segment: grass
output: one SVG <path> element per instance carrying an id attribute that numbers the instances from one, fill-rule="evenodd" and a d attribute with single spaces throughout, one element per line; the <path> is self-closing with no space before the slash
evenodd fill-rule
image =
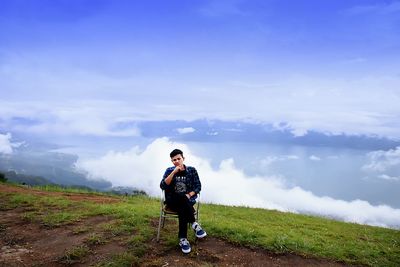
<path id="1" fill-rule="evenodd" d="M 78 213 L 74 213 L 73 211 L 69 212 L 65 211 L 56 211 L 54 212 L 50 212 L 46 214 L 41 215 L 41 220 L 44 225 L 50 227 L 55 227 L 60 226 L 66 224 L 72 223 L 78 220 L 82 217 L 82 214 Z"/>
<path id="2" fill-rule="evenodd" d="M 78 246 L 74 247 L 71 249 L 66 251 L 64 255 L 59 259 L 59 262 L 69 265 L 79 262 L 81 262 L 90 251 L 88 247 L 83 245 L 82 246 Z"/>
<path id="3" fill-rule="evenodd" d="M 356 264 L 363 264 L 371 266 L 398 266 L 400 262 L 400 231 L 390 229 L 340 222 L 318 217 L 295 214 L 259 209 L 252 209 L 240 207 L 231 207 L 216 205 L 202 205 L 202 221 L 207 230 L 217 236 L 242 245 L 260 247 L 279 253 L 294 253 L 302 255 L 324 258 Z"/>
<path id="4" fill-rule="evenodd" d="M 96 233 L 92 233 L 86 238 L 85 243 L 89 245 L 89 246 L 100 245 L 107 243 L 103 236 L 100 236 L 100 235 Z"/>
<path id="5" fill-rule="evenodd" d="M 85 226 L 77 226 L 79 227 L 75 227 L 72 232 L 74 235 L 78 235 L 84 233 L 85 233 L 91 230 L 91 227 Z"/>
<path id="6" fill-rule="evenodd" d="M 360 264 L 368 266 L 400 266 L 400 231 L 396 230 L 341 222 L 317 217 L 268 210 L 207 204 L 201 204 L 201 224 L 207 231 L 210 236 L 218 237 L 243 246 L 263 248 L 276 253 L 293 253 L 304 256 L 322 258 L 354 264 Z M 156 233 L 156 226 L 152 226 L 151 222 L 158 221 L 159 211 L 159 199 L 150 198 L 145 196 L 116 197 L 120 202 L 101 204 L 86 201 L 71 201 L 67 197 L 57 196 L 43 196 L 30 194 L 12 193 L 0 193 L 0 203 L 10 208 L 22 207 L 29 210 L 22 215 L 24 219 L 55 227 L 74 222 L 88 217 L 101 215 L 110 216 L 112 220 L 99 226 L 105 232 L 114 236 L 131 236 L 127 242 L 128 251 L 103 262 L 99 266 L 129 266 L 133 263 L 139 266 L 148 247 L 147 245 Z M 79 257 L 85 257 L 91 251 L 84 249 L 92 245 L 101 245 L 104 240 L 101 235 L 90 235 L 85 242 L 85 246 L 76 248 L 68 253 L 63 257 L 63 261 L 80 261 Z M 177 226 L 176 221 L 167 221 L 161 235 L 162 242 L 168 247 L 177 247 Z M 90 232 L 91 228 L 87 226 L 81 226 L 74 229 L 74 233 Z"/>
<path id="7" fill-rule="evenodd" d="M 101 227 L 104 231 L 111 234 L 111 236 L 118 236 L 131 233 L 132 229 L 129 225 L 124 224 L 121 220 L 115 220 L 110 222 L 102 224 Z"/>
<path id="8" fill-rule="evenodd" d="M 33 188 L 38 189 L 42 191 L 58 192 L 71 193 L 80 193 L 98 195 L 102 194 L 102 193 L 84 188 L 74 187 L 69 186 L 49 185 L 44 185 L 42 186 L 33 186 Z"/>
<path id="9" fill-rule="evenodd" d="M 98 267 L 124 267 L 139 266 L 140 264 L 140 260 L 135 256 L 129 253 L 123 253 L 115 255 L 109 260 L 106 260 L 94 266 Z"/>

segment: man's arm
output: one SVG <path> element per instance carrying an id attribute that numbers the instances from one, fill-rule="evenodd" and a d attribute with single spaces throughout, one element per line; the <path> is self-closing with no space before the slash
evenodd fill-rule
<path id="1" fill-rule="evenodd" d="M 167 185 L 165 181 L 166 178 L 172 173 L 171 168 L 167 168 L 161 180 L 160 185 L 160 187 L 163 191 L 164 190 L 168 189 L 169 185 L 169 184 Z"/>
<path id="2" fill-rule="evenodd" d="M 201 191 L 201 184 L 197 171 L 194 167 L 191 167 L 190 174 L 192 176 L 193 182 L 192 186 L 193 186 L 192 191 L 188 193 L 187 194 L 188 198 L 189 198 L 197 194 Z"/>
<path id="3" fill-rule="evenodd" d="M 168 168 L 165 172 L 163 176 L 163 178 L 160 184 L 161 189 L 165 190 L 171 183 L 173 179 L 174 175 L 184 168 L 183 166 L 180 166 L 176 167 L 171 171 L 172 168 Z"/>
<path id="4" fill-rule="evenodd" d="M 177 167 L 164 179 L 164 182 L 168 185 L 170 185 L 172 181 L 175 174 L 181 170 L 179 169 L 181 168 Z"/>

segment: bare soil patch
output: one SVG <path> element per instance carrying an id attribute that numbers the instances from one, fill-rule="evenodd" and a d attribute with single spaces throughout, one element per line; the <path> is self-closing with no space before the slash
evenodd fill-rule
<path id="1" fill-rule="evenodd" d="M 343 263 L 331 261 L 326 259 L 308 258 L 302 257 L 298 255 L 288 254 L 277 254 L 258 248 L 249 248 L 233 244 L 224 240 L 212 237 L 207 237 L 203 239 L 190 240 L 192 251 L 189 255 L 184 255 L 181 251 L 178 245 L 178 240 L 175 248 L 168 248 L 162 238 L 158 244 L 154 238 L 152 241 L 152 248 L 146 256 L 144 266 L 234 266 L 269 266 L 273 267 L 284 266 L 290 267 L 295 266 L 327 266 L 331 267 L 350 266 Z M 166 222 L 176 225 L 167 230 L 175 227 L 177 232 L 177 224 L 173 221 Z M 158 224 L 153 220 L 152 225 Z"/>
<path id="2" fill-rule="evenodd" d="M 16 210 L 1 211 L 0 223 L 2 230 L 0 233 L 0 266 L 64 266 L 68 265 L 81 266 L 89 266 L 95 263 L 100 262 L 110 257 L 115 254 L 126 251 L 126 242 L 121 242 L 121 237 L 114 237 L 107 235 L 101 227 L 102 223 L 113 221 L 112 218 L 105 216 L 99 216 L 93 217 L 71 224 L 55 228 L 49 228 L 39 224 L 27 222 L 21 218 L 21 209 Z M 75 261 L 66 257 L 67 253 L 78 247 L 84 247 L 88 249 L 88 255 L 83 258 Z M 100 245 L 87 243 L 88 238 L 95 233 L 104 238 L 105 243 Z M 79 229 L 85 229 L 80 232 Z"/>

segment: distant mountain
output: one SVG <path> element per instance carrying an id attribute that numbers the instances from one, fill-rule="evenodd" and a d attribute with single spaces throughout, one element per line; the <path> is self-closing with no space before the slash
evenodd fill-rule
<path id="1" fill-rule="evenodd" d="M 137 189 L 138 188 L 129 187 L 125 187 L 119 186 L 117 187 L 113 187 L 106 190 L 108 192 L 110 192 L 114 194 L 123 195 L 147 195 L 145 191 Z"/>
<path id="2" fill-rule="evenodd" d="M 326 133 L 315 131 L 308 131 L 304 136 L 297 136 L 293 135 L 292 130 L 286 123 L 282 122 L 278 128 L 274 124 L 240 121 L 229 121 L 217 120 L 200 119 L 192 121 L 179 120 L 161 121 L 124 121 L 113 124 L 112 129 L 116 131 L 137 128 L 143 137 L 148 138 L 156 138 L 165 136 L 175 140 L 203 142 L 238 142 L 271 143 L 283 145 L 318 146 L 347 148 L 371 150 L 385 150 L 392 149 L 400 145 L 400 140 L 395 140 L 378 136 L 362 135 L 334 134 Z M 30 151 L 34 148 L 36 152 L 45 152 L 65 147 L 74 143 L 86 144 L 85 142 L 92 144 L 100 140 L 104 141 L 109 144 L 116 143 L 116 139 L 130 138 L 132 137 L 112 137 L 108 136 L 104 137 L 92 136 L 87 137 L 77 136 L 58 136 L 50 133 L 34 134 L 23 131 L 12 132 L 13 142 L 27 142 L 22 146 L 18 148 L 21 153 L 23 150 Z M 34 125 L 38 122 L 25 118 L 14 118 L 15 124 Z M 1 127 L 0 122 L 0 132 L 8 132 L 7 129 Z M 59 144 L 59 140 L 64 141 Z"/>
<path id="3" fill-rule="evenodd" d="M 10 171 L 4 172 L 6 171 L 0 171 L 0 172 L 4 174 L 5 178 L 10 182 L 14 182 L 16 183 L 29 185 L 33 186 L 38 185 L 46 185 L 55 184 L 42 177 L 38 176 L 31 175 L 19 174 L 14 171 Z"/>
<path id="4" fill-rule="evenodd" d="M 0 170 L 9 174 L 13 173 L 17 174 L 11 177 L 17 182 L 24 177 L 35 178 L 39 184 L 43 183 L 44 184 L 51 183 L 69 186 L 75 185 L 86 186 L 94 189 L 103 190 L 111 187 L 113 185 L 109 182 L 104 180 L 93 180 L 87 179 L 86 175 L 75 170 L 74 165 L 77 159 L 76 155 L 54 152 L 45 152 L 40 149 L 39 151 L 35 150 L 31 147 L 30 151 L 25 148 L 21 149 L 17 149 L 10 155 L 0 155 Z M 39 176 L 43 180 L 38 179 Z"/>
<path id="5" fill-rule="evenodd" d="M 270 124 L 256 123 L 233 121 L 207 120 L 196 120 L 191 122 L 179 120 L 173 121 L 152 121 L 140 122 L 138 125 L 143 136 L 154 138 L 164 136 L 178 140 L 204 142 L 243 142 L 272 143 L 284 145 L 318 146 L 349 148 L 357 149 L 376 150 L 380 149 L 385 150 L 400 146 L 400 140 L 393 140 L 381 137 L 361 135 L 329 134 L 314 131 L 310 131 L 306 134 L 302 136 L 294 136 L 289 129 L 278 129 Z M 179 129 L 190 129 L 190 131 L 183 131 Z"/>

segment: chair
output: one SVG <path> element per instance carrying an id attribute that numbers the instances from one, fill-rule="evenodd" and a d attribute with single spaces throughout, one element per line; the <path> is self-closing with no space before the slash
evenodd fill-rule
<path id="1" fill-rule="evenodd" d="M 164 203 L 165 201 L 165 194 L 164 189 L 161 194 L 161 198 L 160 203 L 161 204 L 160 213 L 159 223 L 157 235 L 157 242 L 159 241 L 160 237 L 161 228 L 163 228 L 165 223 L 165 219 L 168 218 L 173 218 L 178 219 L 178 213 L 175 211 L 171 209 Z M 201 193 L 197 194 L 196 203 L 194 203 L 194 207 L 195 211 L 194 215 L 197 222 L 199 221 L 199 217 L 200 199 L 200 194 Z"/>

